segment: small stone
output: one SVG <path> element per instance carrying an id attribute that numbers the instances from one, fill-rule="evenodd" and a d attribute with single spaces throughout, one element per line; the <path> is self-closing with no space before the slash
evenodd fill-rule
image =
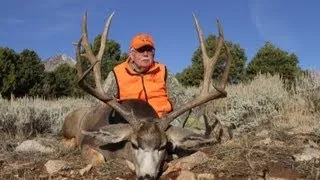
<path id="1" fill-rule="evenodd" d="M 16 151 L 19 152 L 39 152 L 47 154 L 52 153 L 55 151 L 51 148 L 45 146 L 36 141 L 32 140 L 27 140 L 23 142 L 18 146 L 16 147 Z"/>
<path id="2" fill-rule="evenodd" d="M 66 169 L 67 166 L 67 162 L 66 161 L 58 160 L 49 160 L 45 165 L 46 169 L 49 174 L 52 174 L 60 171 L 61 170 Z"/>
<path id="3" fill-rule="evenodd" d="M 87 165 L 87 166 L 79 171 L 80 175 L 82 176 L 86 173 L 90 171 L 92 169 L 92 165 L 90 164 Z"/>
<path id="4" fill-rule="evenodd" d="M 215 178 L 216 177 L 212 174 L 208 173 L 201 173 L 203 174 L 198 174 L 197 179 L 198 180 L 214 180 Z"/>
<path id="5" fill-rule="evenodd" d="M 305 148 L 302 153 L 294 155 L 293 157 L 295 161 L 308 161 L 314 159 L 312 158 L 319 159 L 320 157 L 320 151 L 318 149 L 310 148 Z"/>
<path id="6" fill-rule="evenodd" d="M 174 171 L 181 170 L 190 170 L 196 166 L 196 165 L 207 162 L 209 159 L 206 154 L 200 151 L 194 153 L 189 156 L 184 157 L 179 159 L 174 160 L 169 163 L 168 162 L 168 167 L 164 173 L 163 173 L 164 175 Z"/>
<path id="7" fill-rule="evenodd" d="M 269 145 L 271 142 L 271 138 L 269 137 L 265 139 L 260 142 L 265 145 Z"/>
<path id="8" fill-rule="evenodd" d="M 190 171 L 181 171 L 179 176 L 178 176 L 176 180 L 196 180 L 196 177 L 194 173 Z"/>
<path id="9" fill-rule="evenodd" d="M 269 133 L 268 130 L 264 129 L 262 130 L 257 133 L 256 132 L 256 136 L 261 137 L 267 137 Z"/>

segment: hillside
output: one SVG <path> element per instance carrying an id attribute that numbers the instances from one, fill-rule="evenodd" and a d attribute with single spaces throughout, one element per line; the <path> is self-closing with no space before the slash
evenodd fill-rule
<path id="1" fill-rule="evenodd" d="M 45 71 L 52 71 L 61 64 L 66 63 L 70 65 L 70 66 L 74 66 L 75 64 L 75 60 L 71 57 L 65 54 L 58 54 L 56 55 L 51 57 L 44 60 L 43 61 L 43 62 L 45 66 Z"/>
<path id="2" fill-rule="evenodd" d="M 288 91 L 283 87 L 283 83 L 278 76 L 258 76 L 250 83 L 227 86 L 228 97 L 224 98 L 201 107 L 200 111 L 205 112 L 212 130 L 209 136 L 217 138 L 217 142 L 206 144 L 200 147 L 192 147 L 179 156 L 175 154 L 166 160 L 160 180 L 188 179 L 209 180 L 223 180 L 227 179 L 238 180 L 258 179 L 262 180 L 281 179 L 285 180 L 298 179 L 319 179 L 320 175 L 320 91 L 318 91 L 320 79 L 319 73 L 313 76 L 302 78 L 298 81 L 294 92 Z M 90 106 L 97 104 L 89 99 L 78 99 L 68 98 L 49 100 L 27 98 L 12 100 L 0 99 L 0 134 L 2 138 L 0 142 L 0 179 L 113 179 L 132 180 L 136 178 L 135 174 L 123 160 L 117 159 L 108 159 L 101 166 L 93 167 L 83 160 L 83 156 L 78 148 L 70 149 L 63 146 L 61 132 L 63 121 L 68 113 L 79 107 Z M 204 122 L 194 115 L 187 120 L 186 127 L 204 131 Z M 199 88 L 185 88 L 186 93 L 190 96 L 198 92 Z M 229 131 L 231 137 L 226 136 L 225 130 Z M 187 157 L 193 161 L 185 161 Z"/>

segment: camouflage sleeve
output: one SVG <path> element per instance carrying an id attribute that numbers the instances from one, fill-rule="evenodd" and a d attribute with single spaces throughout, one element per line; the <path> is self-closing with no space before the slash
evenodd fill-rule
<path id="1" fill-rule="evenodd" d="M 170 101 L 172 104 L 174 109 L 177 109 L 182 106 L 188 101 L 192 98 L 187 96 L 184 90 L 184 88 L 179 82 L 174 75 L 169 71 L 167 71 L 167 77 L 166 82 L 167 80 L 167 86 L 168 94 Z M 172 122 L 172 125 L 175 126 L 179 126 L 181 127 L 191 111 L 190 109 L 190 112 L 187 112 L 181 115 Z"/>
<path id="2" fill-rule="evenodd" d="M 113 97 L 117 97 L 118 93 L 118 89 L 114 73 L 115 72 L 111 71 L 110 72 L 107 77 L 103 83 L 103 88 L 106 94 L 107 94 Z"/>

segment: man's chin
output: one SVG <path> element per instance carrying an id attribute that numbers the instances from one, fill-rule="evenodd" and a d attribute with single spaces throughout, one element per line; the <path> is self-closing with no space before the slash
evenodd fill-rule
<path id="1" fill-rule="evenodd" d="M 151 64 L 147 64 L 145 65 L 139 66 L 144 69 L 149 69 L 151 66 Z"/>
<path id="2" fill-rule="evenodd" d="M 151 68 L 147 67 L 140 67 L 140 70 L 143 72 L 145 72 L 149 70 Z"/>

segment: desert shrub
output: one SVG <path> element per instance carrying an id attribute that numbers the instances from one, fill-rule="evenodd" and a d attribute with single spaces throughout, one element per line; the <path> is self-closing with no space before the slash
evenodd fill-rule
<path id="1" fill-rule="evenodd" d="M 279 75 L 259 74 L 252 81 L 235 85 L 230 85 L 225 88 L 228 93 L 228 97 L 209 102 L 195 110 L 191 119 L 198 121 L 201 114 L 205 114 L 212 123 L 216 118 L 224 125 L 236 128 L 236 132 L 248 131 L 252 128 L 257 126 L 265 120 L 268 120 L 275 116 L 279 115 L 281 110 L 286 102 L 290 99 L 290 94 L 286 89 Z M 186 88 L 186 93 L 190 97 L 199 93 L 200 89 L 193 87 Z M 203 126 L 202 122 L 198 122 L 197 126 Z"/>
<path id="2" fill-rule="evenodd" d="M 288 127 L 300 127 L 301 131 L 309 130 L 319 134 L 320 124 L 318 120 L 320 116 L 319 109 L 320 103 L 319 86 L 320 82 L 319 77 L 319 73 L 314 73 L 299 77 L 296 84 L 295 91 L 288 92 L 281 79 L 278 75 L 258 75 L 251 82 L 227 86 L 228 97 L 221 99 L 209 102 L 199 107 L 193 109 L 188 122 L 189 126 L 193 127 L 204 128 L 203 122 L 199 119 L 201 114 L 206 114 L 211 123 L 217 118 L 222 124 L 236 128 L 234 134 L 245 131 L 249 131 L 263 122 L 272 120 L 277 126 Z M 66 98 L 51 100 L 46 100 L 39 98 L 23 98 L 7 100 L 0 98 L 0 131 L 4 131 L 13 135 L 21 132 L 27 135 L 32 135 L 38 133 L 50 133 L 57 134 L 61 131 L 62 124 L 66 114 L 78 107 L 87 106 L 98 103 L 96 99 L 89 96 L 84 99 Z M 189 87 L 184 90 L 187 98 L 193 98 L 200 92 L 200 88 L 196 87 Z"/>
<path id="3" fill-rule="evenodd" d="M 85 106 L 92 104 L 94 102 L 83 99 L 66 98 L 54 100 L 44 100 L 40 98 L 28 98 L 26 97 L 13 100 L 7 100 L 0 98 L 0 126 L 2 130 L 13 135 L 18 133 L 22 133 L 23 135 L 28 136 L 40 133 L 49 133 L 58 134 L 60 131 L 62 126 L 63 120 L 67 113 L 78 107 Z"/>
<path id="4" fill-rule="evenodd" d="M 300 95 L 301 97 L 305 99 L 308 104 L 308 108 L 309 108 L 311 112 L 320 112 L 320 71 L 310 71 L 298 77 L 296 81 L 297 81 L 295 89 L 296 89 L 296 94 Z"/>
<path id="5" fill-rule="evenodd" d="M 215 116 L 223 123 L 229 126 L 232 126 L 236 128 L 240 131 L 246 131 L 252 128 L 257 126 L 265 120 L 269 119 L 274 116 L 279 115 L 279 110 L 283 105 L 289 98 L 289 94 L 286 90 L 279 76 L 264 75 L 260 74 L 247 84 L 240 84 L 227 87 L 227 90 L 229 94 L 227 98 L 219 100 L 223 102 L 217 103 L 213 103 L 208 106 L 209 110 L 207 110 L 209 117 L 214 118 Z M 215 105 L 219 105 L 216 108 Z"/>
<path id="6" fill-rule="evenodd" d="M 290 92 L 291 96 L 290 100 L 286 102 L 286 103 L 281 113 L 282 117 L 280 121 L 278 121 L 278 126 L 282 126 L 285 127 L 290 128 L 294 131 L 300 133 L 312 133 L 319 134 L 320 126 L 320 120 L 319 122 L 320 114 L 320 75 L 319 71 L 310 71 L 296 78 L 296 84 L 293 91 Z"/>
<path id="7" fill-rule="evenodd" d="M 287 89 L 279 75 L 258 74 L 251 82 L 227 86 L 228 97 L 210 102 L 196 109 L 191 116 L 190 126 L 199 127 L 205 127 L 199 118 L 201 114 L 206 114 L 211 123 L 217 118 L 222 124 L 235 128 L 234 132 L 235 134 L 248 131 L 264 122 L 271 122 L 280 129 L 290 129 L 299 132 L 320 132 L 320 123 L 317 119 L 320 117 L 319 110 L 320 103 L 319 74 L 315 73 L 299 77 L 296 84 L 295 91 Z M 200 88 L 190 87 L 186 89 L 186 94 L 191 97 L 199 93 Z"/>

